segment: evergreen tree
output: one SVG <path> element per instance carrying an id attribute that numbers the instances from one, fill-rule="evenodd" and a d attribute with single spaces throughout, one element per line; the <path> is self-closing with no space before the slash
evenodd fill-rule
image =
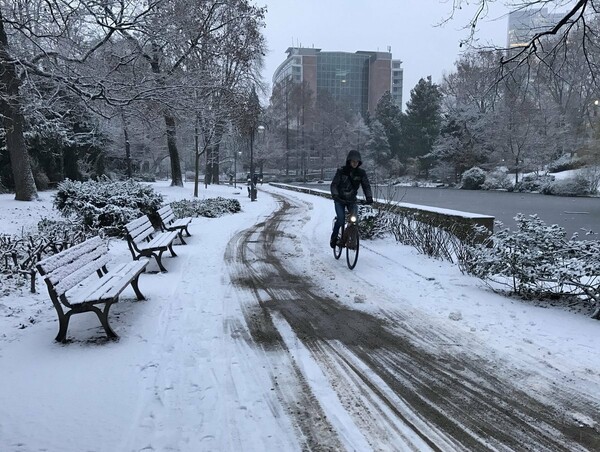
<path id="1" fill-rule="evenodd" d="M 377 168 L 383 168 L 388 162 L 391 156 L 390 153 L 390 148 L 384 127 L 377 119 L 371 122 L 371 132 L 370 139 L 366 142 L 366 147 L 368 154 L 373 160 Z"/>
<path id="2" fill-rule="evenodd" d="M 383 127 L 392 156 L 398 156 L 400 150 L 401 136 L 401 121 L 402 113 L 399 107 L 394 103 L 389 90 L 380 99 L 376 107 L 374 118 L 368 118 L 367 124 L 371 127 L 372 123 L 376 121 L 380 123 Z"/>
<path id="3" fill-rule="evenodd" d="M 431 78 L 429 75 L 426 80 L 420 79 L 416 86 L 411 91 L 411 97 L 407 105 L 406 114 L 403 116 L 401 134 L 401 149 L 400 156 L 404 160 L 410 157 L 420 157 L 430 153 L 439 134 L 441 121 L 441 102 L 442 98 L 439 86 L 431 82 Z"/>

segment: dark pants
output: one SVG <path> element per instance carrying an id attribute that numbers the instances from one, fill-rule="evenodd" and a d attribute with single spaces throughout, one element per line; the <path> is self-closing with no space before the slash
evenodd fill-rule
<path id="1" fill-rule="evenodd" d="M 357 215 L 358 211 L 358 207 L 356 203 L 350 203 L 346 204 L 338 201 L 334 201 L 334 203 L 336 214 L 336 221 L 334 225 L 333 230 L 331 237 L 331 240 L 334 240 L 337 236 L 341 227 L 345 224 L 345 216 L 346 210 L 352 214 Z"/>

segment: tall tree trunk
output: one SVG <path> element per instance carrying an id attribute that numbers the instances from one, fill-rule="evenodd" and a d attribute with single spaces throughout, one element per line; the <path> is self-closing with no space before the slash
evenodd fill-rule
<path id="1" fill-rule="evenodd" d="M 128 126 L 126 118 L 123 109 L 121 109 L 121 114 L 123 126 L 123 130 L 125 142 L 126 169 L 126 173 L 128 178 L 132 179 L 132 165 L 131 160 L 130 143 L 128 133 Z"/>
<path id="2" fill-rule="evenodd" d="M 0 113 L 2 117 L 2 125 L 4 129 L 6 146 L 9 152 L 13 177 L 15 185 L 15 200 L 30 201 L 36 199 L 38 195 L 31 167 L 31 160 L 25 142 L 23 133 L 24 123 L 24 118 L 21 111 L 21 104 L 19 91 L 20 81 L 17 76 L 15 65 L 8 49 L 8 40 L 4 29 L 3 18 L 0 11 Z"/>
<path id="3" fill-rule="evenodd" d="M 183 187 L 183 182 L 180 161 L 176 140 L 176 126 L 174 117 L 166 113 L 164 116 L 167 132 L 167 142 L 170 159 L 171 171 L 171 177 L 172 179 L 171 186 L 179 186 Z"/>
<path id="4" fill-rule="evenodd" d="M 183 186 L 183 182 L 179 156 L 176 139 L 176 125 L 175 118 L 167 111 L 165 111 L 164 115 L 167 137 L 167 143 L 170 160 L 171 170 L 171 186 Z M 161 75 L 160 58 L 160 51 L 159 47 L 156 43 L 152 43 L 153 51 L 152 61 L 150 63 L 152 72 L 158 75 Z M 162 86 L 163 82 L 159 79 L 158 84 Z"/>
<path id="5" fill-rule="evenodd" d="M 205 182 L 208 184 L 219 184 L 220 182 L 219 178 L 220 168 L 220 142 L 224 133 L 225 126 L 223 121 L 219 121 L 215 126 L 215 128 L 212 143 L 207 149 L 206 173 Z"/>

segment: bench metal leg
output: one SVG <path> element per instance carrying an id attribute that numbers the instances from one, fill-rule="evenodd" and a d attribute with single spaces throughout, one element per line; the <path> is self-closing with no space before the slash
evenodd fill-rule
<path id="1" fill-rule="evenodd" d="M 185 226 L 184 229 L 186 233 L 186 234 L 189 238 L 191 235 L 188 229 L 188 226 Z"/>
<path id="2" fill-rule="evenodd" d="M 138 275 L 131 281 L 131 285 L 136 295 L 138 300 L 145 300 L 145 298 L 144 296 L 139 289 L 138 284 L 139 275 Z"/>
<path id="3" fill-rule="evenodd" d="M 186 243 L 183 237 L 182 231 L 181 228 L 178 232 L 178 237 L 181 243 L 181 244 L 186 245 Z"/>
<path id="4" fill-rule="evenodd" d="M 96 313 L 101 323 L 104 328 L 107 335 L 110 339 L 118 339 L 118 335 L 113 331 L 108 322 L 108 316 L 110 308 L 113 303 L 117 301 L 117 299 L 106 303 L 105 307 L 103 311 L 98 308 L 99 307 L 94 306 L 90 306 L 90 310 Z"/>
<path id="5" fill-rule="evenodd" d="M 161 250 L 158 254 L 154 253 L 151 254 L 154 256 L 157 263 L 161 272 L 167 272 L 167 269 L 163 266 L 162 261 L 162 255 L 164 251 L 165 250 Z"/>
<path id="6" fill-rule="evenodd" d="M 172 256 L 173 257 L 177 257 L 177 256 L 173 249 L 173 245 L 172 243 L 168 245 L 168 248 Z"/>
<path id="7" fill-rule="evenodd" d="M 55 341 L 60 342 L 65 342 L 66 340 L 67 331 L 70 317 L 74 313 L 70 310 L 66 315 L 62 309 L 56 308 L 58 314 L 59 326 L 59 331 L 56 337 L 55 336 Z"/>

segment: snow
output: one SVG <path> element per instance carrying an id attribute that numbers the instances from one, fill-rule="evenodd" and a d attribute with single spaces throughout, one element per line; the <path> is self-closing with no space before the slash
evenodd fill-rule
<path id="1" fill-rule="evenodd" d="M 407 209 L 420 211 L 434 213 L 468 219 L 493 219 L 492 216 L 468 212 L 430 206 L 426 206 L 403 202 L 392 202 L 393 204 Z M 285 187 L 306 193 L 313 194 L 317 194 L 321 196 L 325 195 L 329 195 L 329 191 L 310 188 L 300 188 L 287 184 L 274 183 L 273 186 L 280 187 Z M 384 204 L 390 203 L 391 202 L 383 199 L 374 199 Z"/>
<path id="2" fill-rule="evenodd" d="M 304 207 L 299 214 L 297 229 L 285 232 L 294 238 L 277 250 L 288 258 L 285 263 L 351 309 L 370 313 L 397 312 L 409 328 L 448 335 L 447 349 L 493 357 L 503 378 L 519 375 L 513 384 L 543 400 L 553 392 L 552 381 L 592 397 L 600 390 L 600 322 L 559 308 L 545 308 L 492 293 L 476 279 L 462 274 L 455 265 L 426 257 L 389 239 L 364 242 L 356 270 L 348 271 L 343 260 L 335 261 L 328 246 L 333 207 L 327 198 L 261 185 L 256 203 L 248 199 L 245 187 L 213 186 L 200 190 L 200 198 L 222 197 L 239 199 L 242 212 L 217 218 L 197 218 L 191 223 L 188 244 L 175 247 L 179 257 L 162 259 L 168 273 L 156 273 L 156 263 L 149 264 L 150 273 L 141 274 L 139 287 L 148 300 L 137 302 L 130 287 L 111 311 L 109 321 L 121 340 L 107 343 L 96 316 L 90 313 L 73 316 L 70 324 L 68 345 L 53 342 L 59 325 L 45 286 L 38 280 L 37 295 L 24 291 L 0 298 L 0 451 L 20 452 L 39 451 L 229 451 L 302 450 L 297 431 L 279 395 L 293 391 L 299 369 L 337 434 L 341 446 L 347 450 L 393 449 L 393 443 L 376 447 L 355 424 L 328 373 L 279 314 L 273 312 L 273 322 L 289 351 L 273 360 L 264 349 L 252 346 L 243 312 L 264 295 L 233 285 L 231 262 L 228 258 L 233 243 L 243 239 L 240 232 L 266 219 L 278 206 L 277 196 L 283 196 Z M 42 192 L 39 201 L 25 203 L 12 200 L 12 195 L 0 195 L 0 217 L 4 234 L 34 227 L 39 218 L 53 216 L 51 192 Z M 153 184 L 167 202 L 192 197 L 193 186 L 170 187 L 166 181 Z M 111 262 L 127 262 L 132 259 L 124 241 L 110 240 Z M 564 413 L 578 423 L 595 428 L 599 419 L 580 412 Z M 340 351 L 355 368 L 365 367 L 356 356 Z M 401 408 L 404 402 L 390 392 L 389 398 Z M 391 392 L 381 380 L 378 391 Z"/>

